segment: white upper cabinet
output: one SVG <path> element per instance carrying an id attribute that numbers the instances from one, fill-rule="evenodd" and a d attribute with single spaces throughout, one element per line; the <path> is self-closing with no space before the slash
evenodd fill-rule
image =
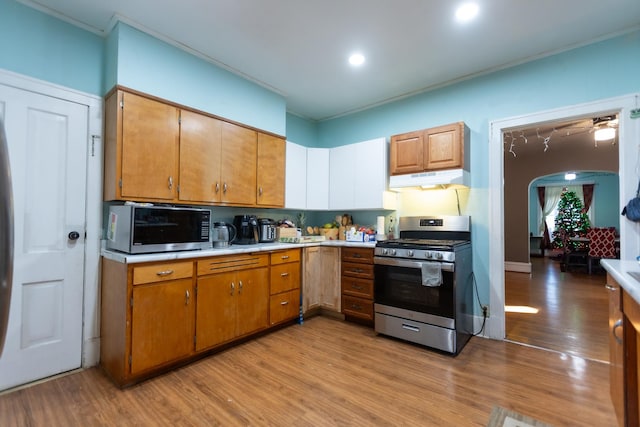
<path id="1" fill-rule="evenodd" d="M 287 141 L 286 146 L 286 167 L 285 190 L 285 208 L 290 209 L 306 209 L 307 195 L 307 148 L 303 146 Z"/>
<path id="2" fill-rule="evenodd" d="M 388 144 L 385 138 L 379 138 L 368 141 L 332 148 L 330 153 L 329 210 L 370 209 L 396 209 L 396 194 L 387 191 L 388 187 Z"/>
<path id="3" fill-rule="evenodd" d="M 312 210 L 327 210 L 329 207 L 329 185 L 330 163 L 330 149 L 320 148 L 307 148 L 307 155 L 306 204 L 306 208 Z"/>

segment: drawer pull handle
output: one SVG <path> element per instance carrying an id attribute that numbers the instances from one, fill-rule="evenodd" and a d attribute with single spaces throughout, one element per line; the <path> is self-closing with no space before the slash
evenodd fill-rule
<path id="1" fill-rule="evenodd" d="M 289 256 L 288 255 L 284 255 L 280 257 L 282 258 L 280 259 L 284 260 L 289 259 Z"/>
<path id="2" fill-rule="evenodd" d="M 219 193 L 220 189 L 220 186 L 219 182 L 216 182 L 215 188 L 215 192 L 216 194 Z"/>
<path id="3" fill-rule="evenodd" d="M 357 258 L 361 258 L 361 255 L 357 253 L 356 253 L 352 255 L 354 256 L 352 257 Z"/>
<path id="4" fill-rule="evenodd" d="M 420 329 L 417 327 L 412 325 L 404 324 L 403 322 L 402 327 L 402 328 L 413 332 L 420 332 Z"/>
<path id="5" fill-rule="evenodd" d="M 223 185 L 223 193 L 227 194 L 226 193 L 228 189 L 228 186 L 226 182 Z"/>
<path id="6" fill-rule="evenodd" d="M 287 305 L 290 303 L 288 301 L 283 301 L 280 303 L 282 306 Z"/>
<path id="7" fill-rule="evenodd" d="M 243 283 L 240 279 L 239 284 L 239 293 L 240 295 L 243 289 Z"/>
<path id="8" fill-rule="evenodd" d="M 289 275 L 289 273 L 285 272 L 286 273 L 281 273 L 281 277 L 285 277 Z"/>
<path id="9" fill-rule="evenodd" d="M 231 282 L 230 287 L 230 295 L 233 295 L 234 293 L 235 287 L 235 283 L 233 282 Z"/>
<path id="10" fill-rule="evenodd" d="M 615 291 L 616 289 L 617 288 L 611 285 L 607 284 L 606 283 L 605 288 L 610 291 Z"/>
<path id="11" fill-rule="evenodd" d="M 185 297 L 185 305 L 189 305 L 190 298 L 190 294 L 189 290 L 186 290 Z"/>
<path id="12" fill-rule="evenodd" d="M 163 270 L 165 271 L 160 271 L 156 273 L 158 277 L 159 276 L 162 277 L 170 275 L 174 273 L 174 270 Z"/>
<path id="13" fill-rule="evenodd" d="M 173 180 L 172 176 L 169 176 L 168 181 L 168 188 L 171 190 L 173 187 Z"/>
<path id="14" fill-rule="evenodd" d="M 354 284 L 352 284 L 352 288 L 358 290 L 362 290 L 363 288 L 362 286 Z"/>
<path id="15" fill-rule="evenodd" d="M 614 324 L 612 331 L 613 336 L 618 343 L 619 344 L 623 344 L 623 340 L 617 336 L 616 331 L 618 328 L 622 326 L 622 319 L 618 319 Z"/>
<path id="16" fill-rule="evenodd" d="M 361 306 L 357 304 L 352 304 L 352 308 L 355 310 L 359 310 L 360 311 L 362 310 L 362 306 Z"/>

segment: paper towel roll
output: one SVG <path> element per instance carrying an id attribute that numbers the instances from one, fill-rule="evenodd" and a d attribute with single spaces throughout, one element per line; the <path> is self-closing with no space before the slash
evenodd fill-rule
<path id="1" fill-rule="evenodd" d="M 377 219 L 377 229 L 376 227 L 377 234 L 384 234 L 385 232 L 385 217 L 383 216 L 378 216 Z"/>

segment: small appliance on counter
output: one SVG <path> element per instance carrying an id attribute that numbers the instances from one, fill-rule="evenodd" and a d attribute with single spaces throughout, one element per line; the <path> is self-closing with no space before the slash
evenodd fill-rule
<path id="1" fill-rule="evenodd" d="M 213 248 L 227 248 L 233 242 L 237 235 L 236 227 L 232 224 L 223 222 L 214 222 L 213 227 L 211 233 L 211 237 Z"/>
<path id="2" fill-rule="evenodd" d="M 233 223 L 236 229 L 236 237 L 234 241 L 235 244 L 243 245 L 252 244 L 257 244 L 259 240 L 259 230 L 257 217 L 253 215 L 235 215 Z"/>
<path id="3" fill-rule="evenodd" d="M 270 243 L 276 241 L 276 223 L 273 219 L 265 218 L 258 218 L 259 234 L 259 242 L 264 243 Z"/>

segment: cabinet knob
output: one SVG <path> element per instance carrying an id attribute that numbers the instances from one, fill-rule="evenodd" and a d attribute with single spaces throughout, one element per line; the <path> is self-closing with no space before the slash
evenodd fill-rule
<path id="1" fill-rule="evenodd" d="M 243 287 L 243 283 L 240 279 L 239 284 L 239 295 L 242 291 Z"/>
<path id="2" fill-rule="evenodd" d="M 612 334 L 615 339 L 618 343 L 619 344 L 623 344 L 623 340 L 617 336 L 616 332 L 619 327 L 621 327 L 623 322 L 621 318 L 614 323 L 612 330 Z"/>
<path id="3" fill-rule="evenodd" d="M 79 239 L 80 235 L 77 231 L 71 231 L 68 235 L 68 239 L 74 241 Z"/>

